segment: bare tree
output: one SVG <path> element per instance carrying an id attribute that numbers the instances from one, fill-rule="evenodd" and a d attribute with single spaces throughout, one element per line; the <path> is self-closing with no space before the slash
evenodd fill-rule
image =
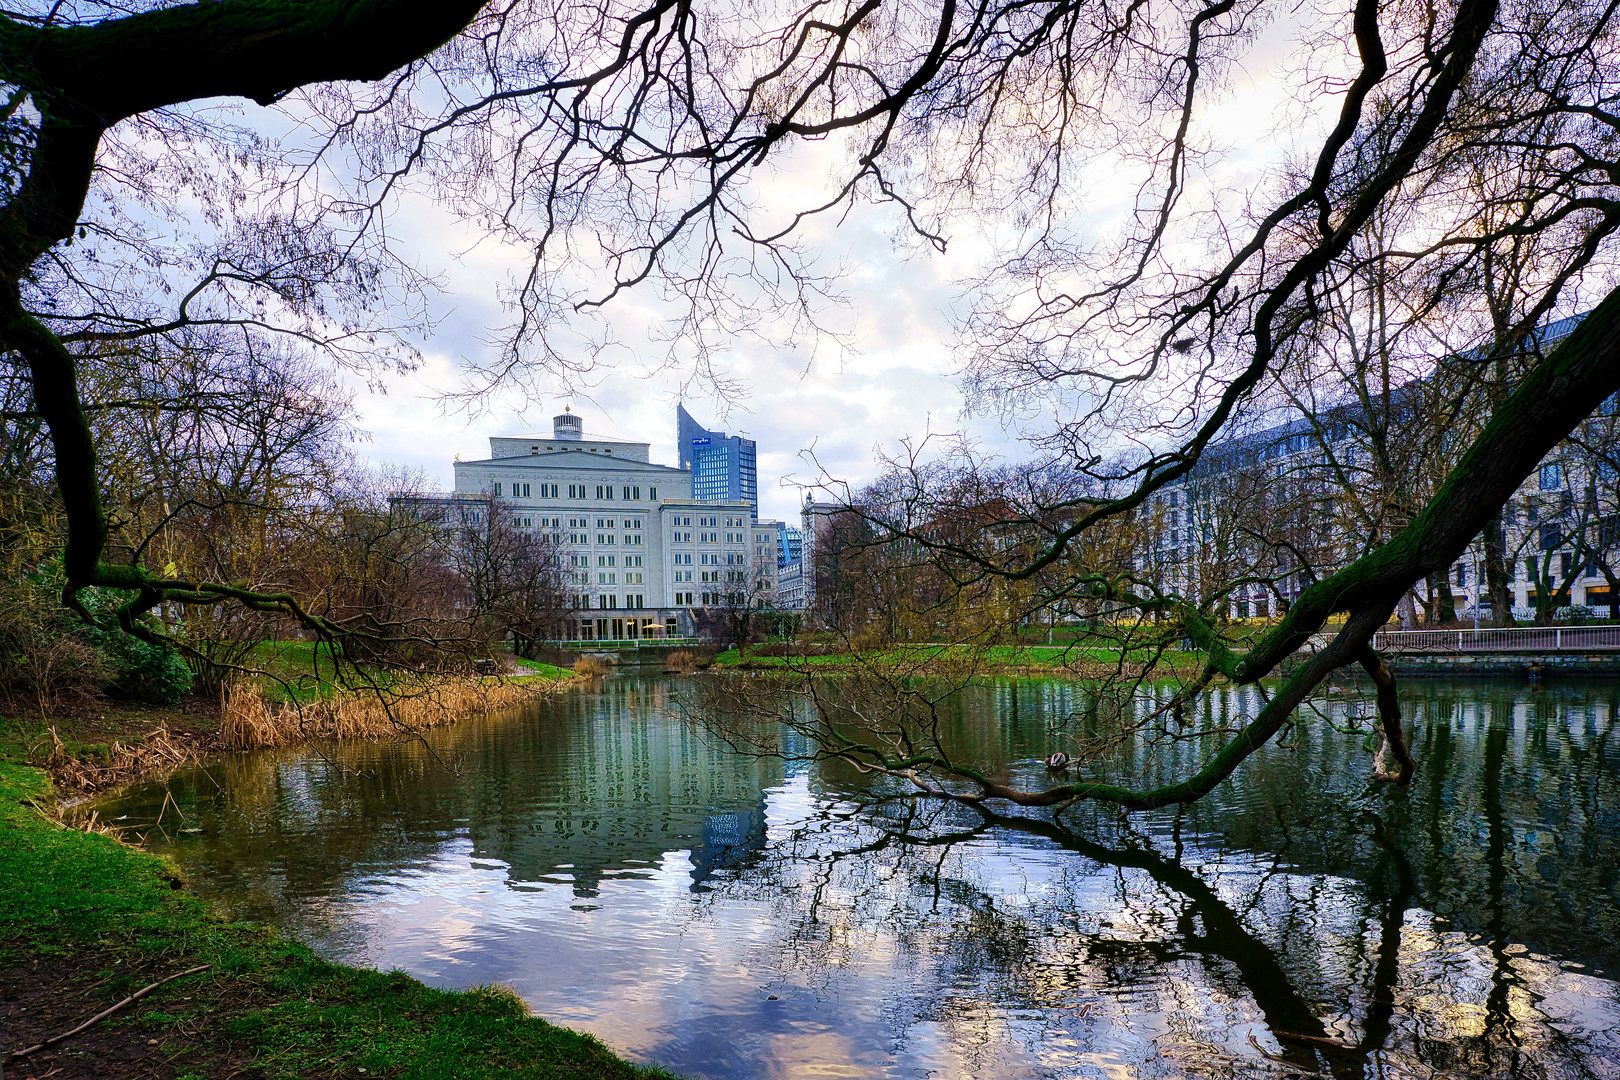
<path id="1" fill-rule="evenodd" d="M 465 590 L 469 610 L 499 639 L 510 637 L 517 654 L 532 658 L 539 641 L 563 637 L 563 626 L 572 609 L 576 589 L 574 577 L 564 566 L 563 546 L 510 503 L 492 496 L 431 503 L 432 519 L 441 536 L 441 557 Z"/>
<path id="2" fill-rule="evenodd" d="M 96 335 L 151 336 L 202 318 L 253 321 L 242 297 L 276 298 L 263 320 L 340 353 L 366 322 L 322 319 L 323 297 L 365 313 L 380 297 L 390 199 L 415 175 L 434 179 L 445 202 L 536 254 L 511 297 L 515 318 L 490 379 L 570 365 L 549 343 L 557 321 L 657 278 L 683 306 L 674 326 L 704 363 L 711 328 L 762 328 L 764 311 L 813 322 L 824 290 L 802 227 L 867 199 L 889 204 L 923 247 L 943 248 L 949 232 L 987 221 L 1007 256 L 988 269 L 965 309 L 963 379 L 977 403 L 1057 417 L 1040 447 L 1090 482 L 1088 490 L 976 530 L 973 542 L 930 535 L 944 503 L 898 521 L 890 540 L 930 551 L 963 583 L 1056 581 L 1064 595 L 1092 594 L 1137 621 L 1176 626 L 1206 657 L 1187 701 L 1218 679 L 1253 684 L 1326 633 L 1243 730 L 1209 732 L 1214 749 L 1182 779 L 1143 791 L 1101 780 L 1020 793 L 960 775 L 968 795 L 1052 805 L 1081 796 L 1143 808 L 1198 798 L 1285 726 L 1330 671 L 1358 663 L 1377 679 L 1383 727 L 1399 756 L 1404 753 L 1389 675 L 1367 644 L 1404 595 L 1452 566 L 1549 450 L 1620 385 L 1620 291 L 1612 290 L 1619 85 L 1614 5 L 1567 0 L 1461 0 L 1427 7 L 1355 0 L 1299 14 L 1295 112 L 1278 129 L 1322 134 L 1282 148 L 1298 163 L 1243 191 L 1214 185 L 1221 94 L 1271 7 L 1254 0 L 1201 3 L 848 3 L 745 13 L 670 0 L 620 7 L 386 0 L 287 7 L 259 0 L 126 11 L 34 4 L 0 19 L 0 76 L 8 85 L 5 207 L 0 208 L 0 341 L 33 382 L 34 412 L 49 426 L 68 528 L 65 599 L 94 584 L 127 590 L 124 625 L 157 606 L 238 600 L 287 611 L 320 636 L 346 632 L 298 599 L 106 560 L 109 527 L 79 381 Z M 1207 451 L 1338 348 L 1328 297 L 1356 264 L 1380 264 L 1412 301 L 1393 315 L 1418 357 L 1470 357 L 1497 385 L 1489 410 L 1457 410 L 1447 469 L 1402 489 L 1406 502 L 1360 555 L 1298 590 L 1284 615 L 1240 657 L 1229 650 L 1204 599 L 1093 562 L 1064 574 L 1065 559 L 1192 476 Z M 85 207 L 98 162 L 147 162 L 163 139 L 201 145 L 223 134 L 184 103 L 228 95 L 294 106 L 321 134 L 300 163 L 304 175 L 342 185 L 337 154 L 358 179 L 343 199 L 268 199 L 277 228 L 228 233 L 235 253 L 198 265 L 196 300 L 160 314 L 149 295 L 96 305 L 83 246 L 112 231 Z M 828 194 L 779 218 L 748 186 L 802 147 L 837 147 Z M 1137 202 L 1116 236 L 1088 241 L 1078 204 L 1091 162 L 1137 183 Z M 1540 349 L 1534 327 L 1592 303 L 1590 314 L 1556 350 Z M 1503 293 L 1488 264 L 1530 237 L 1540 246 Z M 869 767 L 911 769 L 874 749 Z M 1390 480 L 1408 480 L 1408 462 L 1390 457 Z M 1322 86 L 1336 88 L 1318 127 Z"/>

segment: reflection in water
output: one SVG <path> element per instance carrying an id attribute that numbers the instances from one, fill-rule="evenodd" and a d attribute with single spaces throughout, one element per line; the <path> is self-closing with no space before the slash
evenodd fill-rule
<path id="1" fill-rule="evenodd" d="M 691 683 L 619 678 L 512 715 L 434 732 L 430 745 L 367 745 L 233 757 L 172 781 L 127 795 L 101 813 L 160 823 L 148 836 L 235 916 L 270 920 L 338 958 L 404 969 L 439 985 L 509 982 L 544 1016 L 597 1033 L 618 1050 L 695 1077 L 1620 1076 L 1620 754 L 1613 737 L 1617 690 L 1607 685 L 1535 692 L 1483 683 L 1408 687 L 1406 705 L 1422 769 L 1411 790 L 1367 789 L 1363 738 L 1330 727 L 1367 707 L 1351 686 L 1315 703 L 1321 714 L 1199 806 L 1127 818 L 1099 808 L 1069 810 L 1062 823 L 918 802 L 848 771 L 735 756 L 680 720 L 674 701 Z M 1088 713 L 1083 692 L 1064 684 L 1027 680 L 969 689 L 951 717 L 961 752 L 1031 777 Z M 1127 747 L 1113 768 L 1148 779 L 1177 764 Z M 1237 717 L 1259 703 L 1235 692 L 1211 706 Z"/>

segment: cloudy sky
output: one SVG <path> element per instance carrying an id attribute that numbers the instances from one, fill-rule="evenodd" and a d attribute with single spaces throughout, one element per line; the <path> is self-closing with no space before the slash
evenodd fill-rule
<path id="1" fill-rule="evenodd" d="M 431 485 L 450 486 L 453 459 L 487 457 L 489 436 L 550 431 L 551 417 L 566 405 L 582 416 L 587 432 L 651 442 L 653 460 L 674 464 L 674 409 L 680 400 L 699 421 L 758 442 L 761 515 L 794 520 L 806 485 L 824 474 L 857 485 L 875 474 L 880 453 L 928 433 L 965 432 L 983 449 L 1012 461 L 1021 458 L 1020 431 L 1003 428 L 995 417 L 964 415 L 952 344 L 953 305 L 960 303 L 954 283 L 975 272 L 989 245 L 970 222 L 945 222 L 951 245 L 946 255 L 894 244 L 897 219 L 886 207 L 861 207 L 838 222 L 814 223 L 805 238 L 822 267 L 841 267 L 848 311 L 833 315 L 849 332 L 849 350 L 803 338 L 782 349 L 750 337 L 718 338 L 717 364 L 742 390 L 722 393 L 691 376 L 690 366 L 670 365 L 657 336 L 661 312 L 646 294 L 630 294 L 604 310 L 602 333 L 620 342 L 596 374 L 571 390 L 558 380 L 484 399 L 474 413 L 446 408 L 443 395 L 460 387 L 463 361 L 486 354 L 493 332 L 510 318 L 498 301 L 499 290 L 524 266 L 525 252 L 503 248 L 416 195 L 392 217 L 395 233 L 444 279 L 437 332 L 425 344 L 422 368 L 374 387 L 356 383 L 356 405 L 369 438 L 360 451 L 374 462 L 420 468 Z M 1274 124 L 1292 125 L 1294 136 L 1307 136 L 1337 99 L 1324 97 L 1316 115 L 1303 118 L 1281 75 L 1300 26 L 1282 21 L 1255 42 L 1218 109 L 1203 118 L 1209 137 L 1229 150 L 1220 173 L 1204 179 L 1237 191 L 1257 182 L 1293 140 L 1277 136 Z M 837 151 L 823 143 L 778 170 L 757 193 L 767 204 L 804 205 L 813 181 L 831 170 L 814 156 Z M 1106 230 L 1130 209 L 1135 187 L 1112 180 L 1107 163 L 1097 163 L 1087 194 L 1096 229 Z M 1270 118 L 1263 131 L 1254 118 Z"/>
<path id="2" fill-rule="evenodd" d="M 523 255 L 484 243 L 466 251 L 475 238 L 426 206 L 411 212 L 411 242 L 424 253 L 461 251 L 439 263 L 447 279 L 439 325 L 418 371 L 384 381 L 381 393 L 357 382 L 355 402 L 370 439 L 360 450 L 375 462 L 420 467 L 431 481 L 449 487 L 452 460 L 487 456 L 489 436 L 550 431 L 552 417 L 567 405 L 583 417 L 587 432 L 651 443 L 654 461 L 676 462 L 674 411 L 679 401 L 701 422 L 757 442 L 762 516 L 796 520 L 802 484 L 813 482 L 820 470 L 857 483 L 873 475 L 877 450 L 926 431 L 971 431 L 985 444 L 1004 444 L 1010 437 L 994 420 L 961 416 L 961 395 L 951 377 L 951 276 L 962 269 L 958 260 L 897 253 L 883 211 L 874 209 L 828 233 L 825 260 L 849 264 L 851 307 L 842 318 L 852 331 L 852 350 L 808 340 L 782 350 L 748 337 L 719 341 L 718 365 L 743 391 L 721 395 L 684 365 L 670 363 L 655 337 L 659 313 L 633 295 L 604 314 L 619 342 L 596 372 L 570 393 L 560 379 L 540 380 L 538 400 L 518 390 L 484 399 L 478 412 L 447 408 L 443 396 L 461 386 L 461 361 L 484 353 L 492 330 L 510 318 L 497 301 L 497 290 Z"/>

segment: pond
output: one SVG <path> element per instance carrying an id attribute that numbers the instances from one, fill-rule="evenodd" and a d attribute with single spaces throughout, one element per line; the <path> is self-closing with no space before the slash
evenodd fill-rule
<path id="1" fill-rule="evenodd" d="M 407 971 L 432 985 L 510 984 L 544 1017 L 596 1034 L 621 1054 L 695 1078 L 1437 1077 L 1620 1077 L 1620 686 L 1606 682 L 1530 690 L 1512 684 L 1409 682 L 1403 692 L 1421 772 L 1408 790 L 1368 789 L 1364 740 L 1312 724 L 1250 762 L 1202 805 L 1125 818 L 1104 808 L 1013 818 L 911 800 L 872 801 L 868 780 L 849 770 L 735 755 L 682 717 L 695 682 L 622 675 L 512 713 L 435 731 L 425 743 L 365 744 L 233 756 L 100 804 L 102 816 L 142 827 L 150 846 L 177 859 L 197 889 L 233 916 L 269 922 L 336 960 Z M 964 737 L 1034 777 L 1077 706 L 1079 690 L 1053 681 L 1009 681 L 962 691 L 953 714 Z M 1330 716 L 1360 707 L 1352 686 L 1317 703 Z M 1251 695 L 1216 696 L 1230 716 L 1255 709 Z"/>

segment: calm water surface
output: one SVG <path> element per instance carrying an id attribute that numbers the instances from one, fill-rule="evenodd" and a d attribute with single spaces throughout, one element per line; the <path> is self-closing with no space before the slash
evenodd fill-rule
<path id="1" fill-rule="evenodd" d="M 696 1078 L 1379 1077 L 1620 1077 L 1620 687 L 1606 682 L 1529 691 L 1515 685 L 1410 683 L 1405 695 L 1421 770 L 1411 789 L 1367 791 L 1367 747 L 1320 724 L 1248 764 L 1204 805 L 1125 819 L 1104 810 L 1070 811 L 1061 830 L 1045 818 L 987 818 L 964 808 L 872 801 L 867 781 L 852 772 L 734 756 L 681 718 L 693 683 L 621 676 L 519 712 L 436 732 L 428 742 L 235 756 L 100 806 L 103 815 L 145 825 L 150 845 L 180 861 L 199 890 L 236 916 L 271 922 L 338 960 L 405 970 L 433 985 L 510 984 L 543 1016 L 597 1034 L 622 1054 Z M 1010 682 L 961 694 L 955 719 L 964 750 L 1038 777 L 1040 756 L 1060 746 L 1078 692 L 1054 682 Z M 1352 686 L 1316 703 L 1330 719 L 1371 710 Z M 1235 694 L 1212 706 L 1237 716 L 1258 703 Z"/>

